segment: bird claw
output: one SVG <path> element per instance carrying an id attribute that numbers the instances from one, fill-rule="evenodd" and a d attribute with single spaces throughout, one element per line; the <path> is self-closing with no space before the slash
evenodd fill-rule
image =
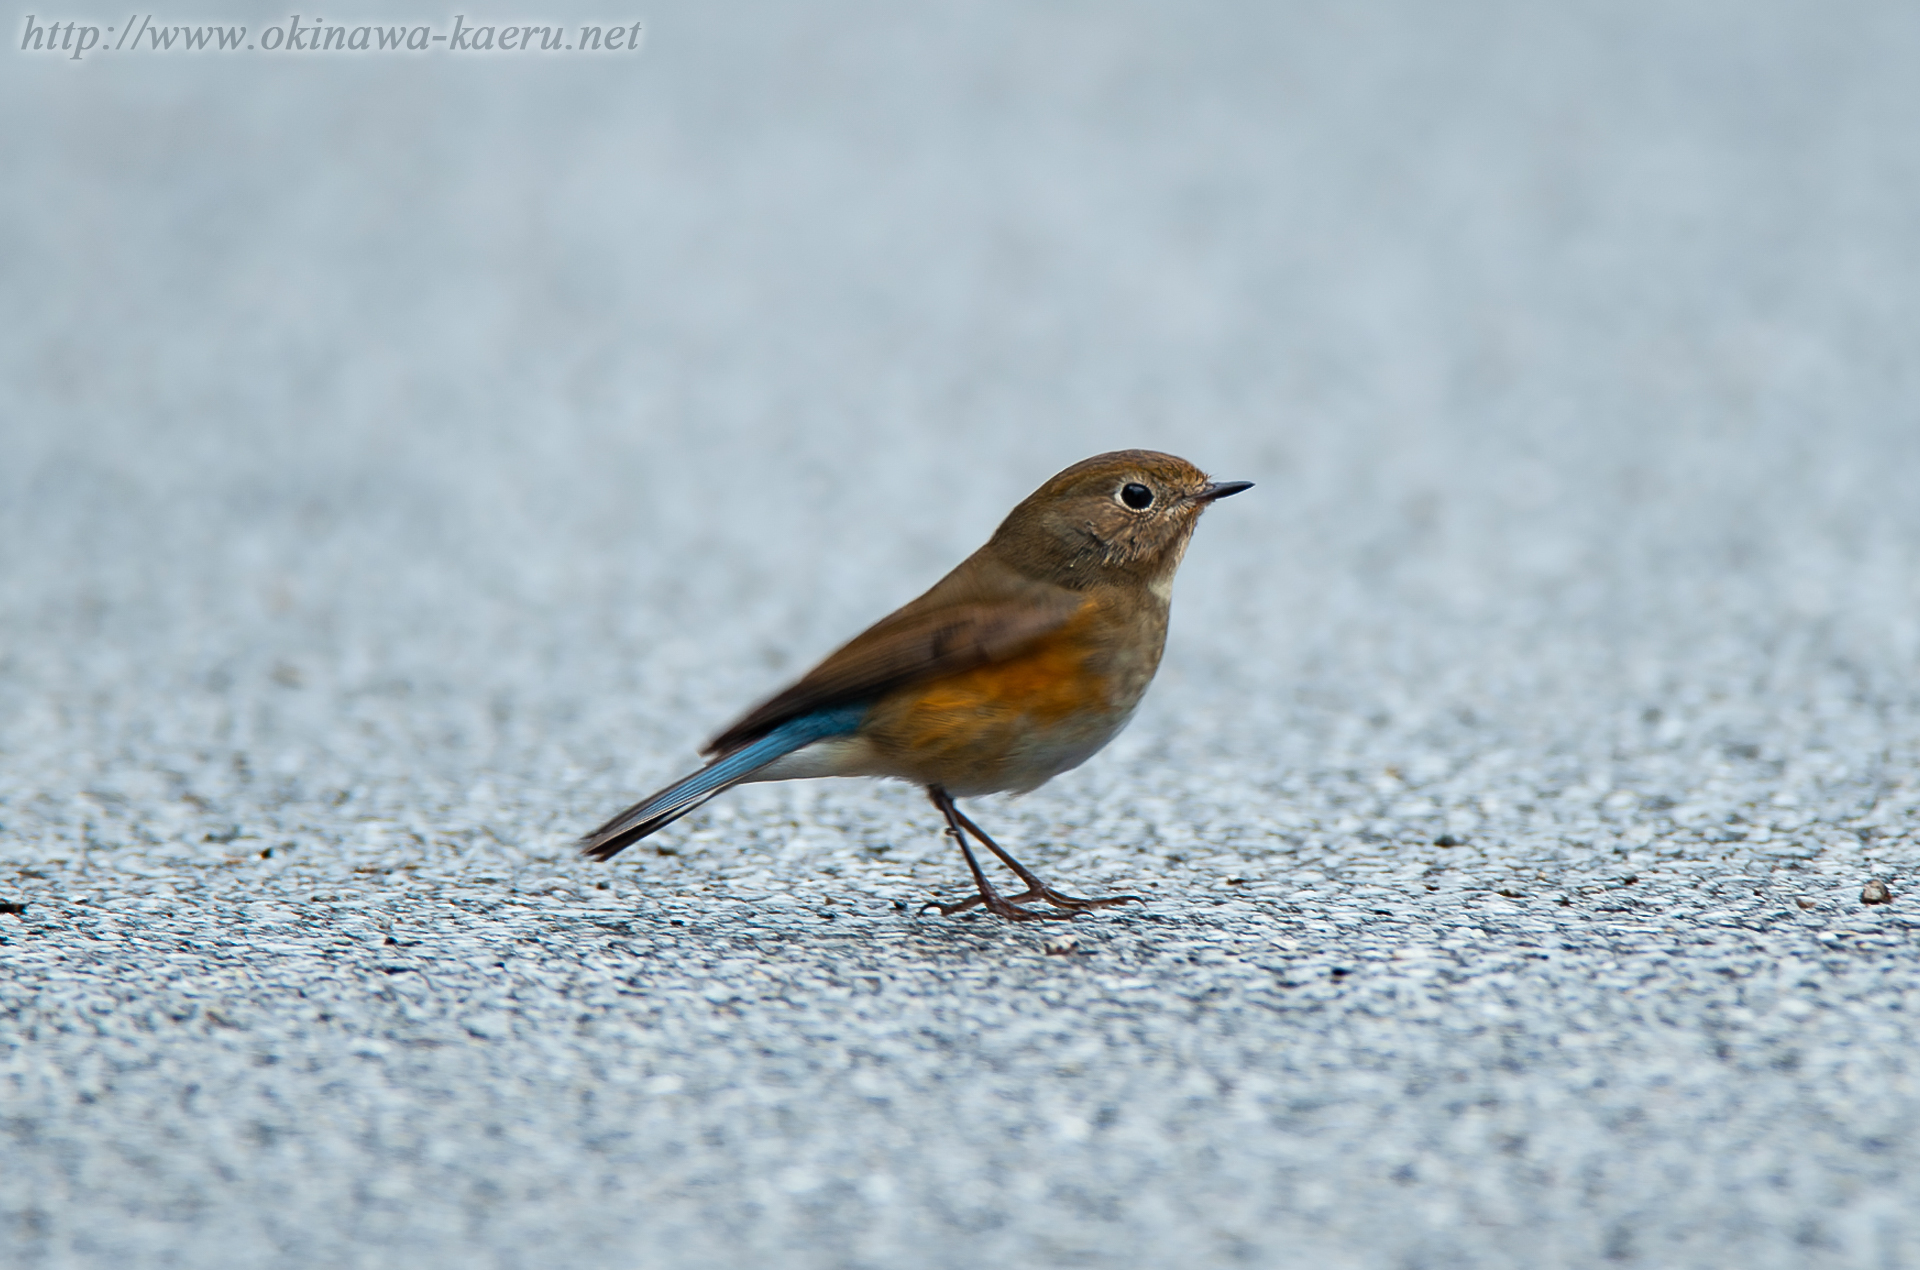
<path id="1" fill-rule="evenodd" d="M 1013 901 L 996 895 L 990 897 L 976 896 L 952 904 L 930 899 L 921 909 L 923 913 L 930 909 L 937 910 L 943 916 L 952 916 L 982 905 L 996 916 L 1012 921 L 1046 920 L 1071 920 L 1077 915 L 1077 911 L 1045 912 L 1021 907 Z M 1014 899 L 1023 899 L 1028 897 L 1018 896 Z"/>
<path id="2" fill-rule="evenodd" d="M 1078 911 L 1117 905 L 1128 902 L 1145 903 L 1143 897 L 1132 895 L 1120 895 L 1105 897 L 1079 897 L 1055 891 L 1051 888 L 1042 886 L 1011 898 L 1015 901 L 1039 899 L 1059 908 Z"/>
<path id="3" fill-rule="evenodd" d="M 982 905 L 995 915 L 1011 920 L 1071 920 L 1082 911 L 1129 902 L 1145 903 L 1142 897 L 1131 895 L 1091 898 L 1068 895 L 1043 886 L 1005 897 L 998 895 L 976 895 L 961 901 L 950 903 L 929 899 L 919 911 L 937 910 L 942 916 L 953 916 Z M 1018 906 L 1035 900 L 1043 901 L 1062 912 L 1043 912 Z"/>

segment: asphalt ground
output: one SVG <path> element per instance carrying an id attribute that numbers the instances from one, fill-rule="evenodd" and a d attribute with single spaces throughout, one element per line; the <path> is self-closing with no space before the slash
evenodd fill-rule
<path id="1" fill-rule="evenodd" d="M 0 100 L 0 831 L 0 1051 L 0 1260 L 10 1266 L 1916 1266 L 1920 669 L 1920 19 L 1904 5 L 1408 5 L 653 8 L 639 55 L 6 55 Z M 1257 488 L 1208 513 L 1179 582 L 1167 662 L 1130 730 L 1091 763 L 1027 797 L 971 804 L 989 831 L 1065 887 L 1140 892 L 1148 903 L 1043 928 L 921 912 L 966 876 L 917 790 L 845 780 L 739 790 L 607 866 L 578 860 L 572 837 L 690 766 L 709 733 L 946 570 L 1053 470 L 1128 444 L 1168 449 Z"/>

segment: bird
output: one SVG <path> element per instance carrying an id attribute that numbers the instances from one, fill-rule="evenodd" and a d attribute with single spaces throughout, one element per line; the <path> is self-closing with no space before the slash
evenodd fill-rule
<path id="1" fill-rule="evenodd" d="M 925 907 L 950 917 L 977 907 L 1006 920 L 1070 919 L 1088 910 L 1143 900 L 1134 894 L 1089 898 L 1057 891 L 1006 851 L 955 805 L 955 798 L 1030 791 L 1091 758 L 1126 726 L 1159 667 L 1168 628 L 1173 579 L 1204 509 L 1253 485 L 1247 481 L 1216 482 L 1183 458 L 1130 448 L 1097 455 L 1060 471 L 1012 510 L 987 542 L 922 595 L 865 630 L 788 687 L 746 712 L 703 747 L 707 765 L 625 809 L 578 840 L 583 855 L 603 862 L 738 784 L 831 776 L 893 777 L 923 786 L 961 850 L 977 893 L 955 902 L 929 901 Z M 983 869 L 968 839 L 986 847 L 1026 888 L 1004 896 Z"/>

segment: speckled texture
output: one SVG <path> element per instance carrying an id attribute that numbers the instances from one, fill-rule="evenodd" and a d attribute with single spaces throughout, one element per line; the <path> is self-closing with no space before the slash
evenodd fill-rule
<path id="1" fill-rule="evenodd" d="M 1916 1266 L 1920 670 L 1920 25 L 1911 6 L 1404 5 L 655 10 L 638 60 L 42 60 L 0 53 L 0 902 L 0 1086 L 0 1260 L 10 1266 Z M 1179 580 L 1167 664 L 1130 730 L 1092 763 L 1021 800 L 977 800 L 976 818 L 1058 883 L 1151 902 L 1044 929 L 918 915 L 965 876 L 923 796 L 907 787 L 831 781 L 737 791 L 608 867 L 575 859 L 570 837 L 684 769 L 711 730 L 951 566 L 1033 485 L 1071 460 L 1148 444 L 1259 486 L 1208 515 Z"/>

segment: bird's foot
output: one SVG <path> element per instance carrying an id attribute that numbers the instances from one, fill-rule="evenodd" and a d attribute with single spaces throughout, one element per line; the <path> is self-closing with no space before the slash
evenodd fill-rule
<path id="1" fill-rule="evenodd" d="M 1128 902 L 1144 902 L 1142 897 L 1131 895 L 1091 898 L 1068 895 L 1041 884 L 1009 897 L 1002 897 L 996 893 L 976 896 L 952 904 L 930 899 L 921 911 L 938 910 L 942 916 L 951 916 L 982 906 L 996 915 L 1013 920 L 1070 920 L 1080 912 L 1095 908 L 1116 905 Z M 1041 900 L 1062 912 L 1046 912 L 1023 908 L 1018 905 Z"/>
<path id="2" fill-rule="evenodd" d="M 951 904 L 929 899 L 920 911 L 936 910 L 943 916 L 953 916 L 977 907 L 985 907 L 988 912 L 1007 920 L 1020 921 L 1043 920 L 1071 920 L 1077 914 L 1073 911 L 1049 912 L 1020 907 L 1017 901 L 1032 898 L 1026 894 L 1005 898 L 996 893 L 978 895 Z"/>
<path id="3" fill-rule="evenodd" d="M 958 810 L 950 794 L 940 785 L 929 785 L 928 796 L 947 820 L 947 831 L 960 848 L 977 886 L 978 895 L 950 904 L 934 900 L 924 907 L 938 909 L 943 916 L 952 916 L 982 905 L 994 915 L 1010 920 L 1069 920 L 1084 910 L 1129 902 L 1144 902 L 1139 896 L 1125 895 L 1090 899 L 1057 892 L 992 840 L 980 827 Z M 968 841 L 969 833 L 990 851 L 1029 888 L 1009 898 L 1001 896 L 985 875 Z M 1044 912 L 1020 907 L 1020 903 L 1040 900 L 1061 912 Z"/>
<path id="4" fill-rule="evenodd" d="M 1072 911 L 1079 911 L 1122 904 L 1129 902 L 1145 903 L 1143 897 L 1132 895 L 1119 895 L 1104 897 L 1080 897 L 1060 892 L 1042 883 L 1031 885 L 1029 890 L 1011 899 L 1016 902 L 1040 900 L 1055 907 Z"/>

